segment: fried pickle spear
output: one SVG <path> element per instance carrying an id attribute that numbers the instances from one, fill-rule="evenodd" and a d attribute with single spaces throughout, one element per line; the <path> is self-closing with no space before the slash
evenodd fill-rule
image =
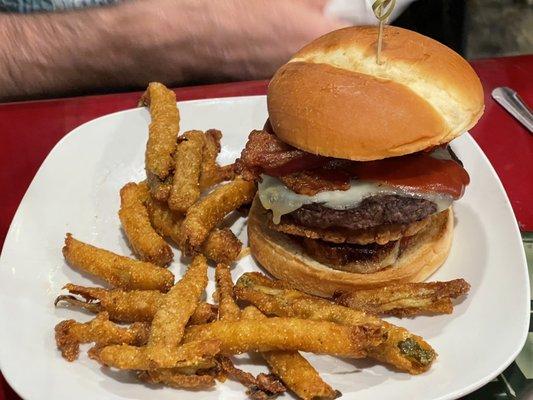
<path id="1" fill-rule="evenodd" d="M 238 208 L 242 205 L 251 202 L 255 194 L 256 188 L 254 183 L 246 181 L 239 177 L 234 180 L 216 189 L 197 202 L 189 209 L 185 218 L 182 224 L 182 232 L 185 248 L 191 252 L 199 251 L 209 234 L 222 220 L 226 215 Z"/>
<path id="2" fill-rule="evenodd" d="M 146 207 L 144 204 L 150 196 L 148 186 L 144 183 L 138 184 L 131 182 L 123 187 L 120 192 L 121 204 L 119 212 L 119 216 L 123 229 L 134 252 L 141 260 L 150 262 L 162 267 L 167 265 L 173 260 L 173 254 L 171 248 L 166 242 L 154 229 L 151 224 Z"/>
<path id="3" fill-rule="evenodd" d="M 242 243 L 233 233 L 230 229 L 226 228 L 221 229 L 215 228 L 209 234 L 207 238 L 200 248 L 200 252 L 210 259 L 218 263 L 230 264 L 238 258 L 242 247 Z M 184 217 L 171 211 L 165 203 L 152 199 L 147 202 L 147 208 L 151 222 L 153 226 L 159 234 L 173 241 L 181 250 L 185 252 L 184 239 L 181 230 L 181 226 Z"/>
<path id="4" fill-rule="evenodd" d="M 262 353 L 262 355 L 273 373 L 280 378 L 285 385 L 300 398 L 306 400 L 318 399 L 325 400 L 331 400 L 341 396 L 340 392 L 331 388 L 331 386 L 324 382 L 314 367 L 297 351 L 271 351 Z"/>
<path id="5" fill-rule="evenodd" d="M 261 353 L 273 373 L 281 379 L 286 386 L 300 398 L 306 400 L 316 399 L 331 400 L 340 396 L 340 392 L 333 389 L 325 382 L 322 379 L 314 367 L 297 351 L 282 351 L 278 350 Z M 247 306 L 243 313 L 243 318 L 254 319 L 261 321 L 267 318 L 263 313 L 253 306 Z"/>
<path id="6" fill-rule="evenodd" d="M 247 393 L 251 399 L 261 399 L 270 398 L 286 391 L 285 387 L 276 377 L 271 374 L 259 374 L 256 378 L 251 374 L 236 367 L 230 358 L 223 356 L 218 356 L 217 361 L 220 368 L 225 374 L 247 387 Z M 216 291 L 219 307 L 219 320 L 226 321 L 238 321 L 241 315 L 241 310 L 235 302 L 233 294 L 233 283 L 229 267 L 222 264 L 218 264 L 215 271 Z"/>
<path id="7" fill-rule="evenodd" d="M 263 357 L 275 375 L 279 377 L 287 387 L 303 399 L 334 399 L 338 394 L 321 379 L 317 371 L 296 351 L 279 351 L 261 352 Z M 241 310 L 235 302 L 233 291 L 233 284 L 229 267 L 222 265 L 217 265 L 215 276 L 219 301 L 219 320 L 236 321 L 241 317 Z M 240 381 L 253 392 L 262 387 L 251 378 L 256 379 L 250 374 L 241 370 L 241 374 L 232 374 L 236 379 Z M 253 306 L 248 306 L 242 314 L 243 319 L 262 320 L 268 318 Z M 231 360 L 226 358 L 222 369 L 232 371 L 229 367 Z M 268 392 L 268 386 L 262 390 Z"/>
<path id="8" fill-rule="evenodd" d="M 181 213 L 176 213 L 171 210 L 166 203 L 155 199 L 149 199 L 146 203 L 148 214 L 152 225 L 157 232 L 162 236 L 171 240 L 181 249 L 183 242 L 180 231 L 181 231 L 181 227 L 184 217 Z"/>
<path id="9" fill-rule="evenodd" d="M 247 393 L 250 398 L 254 400 L 262 400 L 272 398 L 287 391 L 285 387 L 273 374 L 266 374 L 262 373 L 255 377 L 251 374 L 236 367 L 230 359 L 224 356 L 219 356 L 217 359 L 220 369 L 228 376 L 239 382 L 248 388 Z"/>
<path id="10" fill-rule="evenodd" d="M 399 317 L 408 317 L 427 313 L 448 314 L 453 313 L 453 304 L 451 300 L 468 293 L 470 286 L 464 279 L 457 279 L 445 282 L 409 283 L 397 283 L 378 288 L 361 290 L 350 292 L 338 293 L 334 295 L 334 301 L 341 305 L 375 314 L 393 315 Z"/>
<path id="11" fill-rule="evenodd" d="M 207 369 L 214 366 L 214 356 L 220 352 L 220 341 L 216 340 L 204 340 L 200 341 L 193 341 L 176 347 L 166 348 L 165 352 L 157 352 L 153 353 L 145 347 L 137 347 L 124 344 L 95 348 L 90 353 L 91 357 L 106 366 L 124 370 L 147 370 L 179 368 Z"/>
<path id="12" fill-rule="evenodd" d="M 220 340 L 221 354 L 226 355 L 240 354 L 246 352 L 261 352 L 275 350 L 299 350 L 321 354 L 326 354 L 352 358 L 361 358 L 367 356 L 367 348 L 373 348 L 383 342 L 385 338 L 383 330 L 379 326 L 367 324 L 352 326 L 343 325 L 326 321 L 314 321 L 295 318 L 283 318 L 275 317 L 262 320 L 216 321 L 209 324 L 187 327 L 183 342 L 203 340 Z"/>
<path id="13" fill-rule="evenodd" d="M 202 155 L 204 144 L 204 134 L 200 131 L 194 130 L 186 132 L 181 136 L 174 155 L 174 177 L 168 200 L 169 207 L 174 211 L 184 213 L 188 210 L 190 206 L 196 202 L 200 196 L 200 187 L 199 182 L 202 164 Z"/>
<path id="14" fill-rule="evenodd" d="M 57 324 L 55 328 L 55 337 L 57 346 L 66 360 L 73 361 L 78 357 L 80 344 L 94 342 L 98 346 L 105 346 L 113 344 L 129 344 L 137 346 L 145 344 L 148 338 L 149 328 L 149 324 L 145 323 L 135 323 L 126 328 L 118 326 L 109 320 L 109 316 L 106 312 L 102 312 L 89 322 L 85 323 L 80 323 L 73 320 L 64 320 Z"/>
<path id="15" fill-rule="evenodd" d="M 213 129 L 208 129 L 204 135 L 204 145 L 202 158 L 201 171 L 199 182 L 200 188 L 202 191 L 207 189 L 214 185 L 226 180 L 230 180 L 234 178 L 234 166 L 230 165 L 222 167 L 215 161 L 221 149 L 220 141 L 223 134 L 219 130 Z"/>
<path id="16" fill-rule="evenodd" d="M 306 359 L 296 351 L 287 351 L 279 350 L 261 353 L 270 368 L 283 382 L 286 386 L 303 399 L 334 399 L 339 394 L 322 380 L 317 372 Z M 219 304 L 219 320 L 236 321 L 241 317 L 254 320 L 264 320 L 268 318 L 253 306 L 248 306 L 243 313 L 235 302 L 233 291 L 233 284 L 229 267 L 222 265 L 218 265 L 215 274 Z M 253 391 L 261 387 L 250 378 L 256 379 L 252 375 L 242 371 L 236 378 Z M 230 360 L 226 359 L 225 363 L 227 371 Z M 268 391 L 268 386 L 263 391 Z"/>
<path id="17" fill-rule="evenodd" d="M 219 320 L 226 321 L 235 321 L 239 319 L 241 314 L 241 310 L 235 302 L 233 292 L 233 283 L 228 265 L 218 264 L 215 271 L 215 277 L 218 301 L 218 312 Z"/>
<path id="18" fill-rule="evenodd" d="M 74 307 L 79 307 L 93 313 L 107 312 L 111 321 L 126 323 L 139 322 L 151 322 L 155 314 L 163 302 L 164 294 L 156 290 L 137 290 L 127 291 L 119 289 L 107 289 L 91 287 L 85 287 L 72 284 L 67 284 L 64 288 L 72 294 L 81 296 L 84 300 L 81 300 L 71 295 L 62 295 L 57 297 L 55 305 L 63 301 Z M 211 304 L 201 302 L 195 310 L 189 321 L 190 324 L 201 324 L 211 322 L 215 320 L 217 315 L 217 307 Z"/>
<path id="19" fill-rule="evenodd" d="M 153 290 L 168 291 L 173 284 L 174 280 L 174 276 L 171 272 L 164 268 L 159 267 L 151 263 L 136 260 L 123 256 L 118 255 L 109 251 L 95 247 L 77 240 L 68 232 L 63 249 L 63 254 L 69 265 L 74 268 L 98 277 L 115 287 L 127 290 Z"/>
<path id="20" fill-rule="evenodd" d="M 204 144 L 202 156 L 201 169 L 199 184 L 202 191 L 220 182 L 219 166 L 216 161 L 218 155 L 221 149 L 221 145 L 220 143 L 222 135 L 221 130 L 212 129 L 205 131 L 204 138 Z"/>
<path id="21" fill-rule="evenodd" d="M 161 304 L 152 321 L 149 338 L 145 347 L 121 346 L 108 346 L 99 351 L 97 357 L 103 364 L 121 369 L 134 369 L 139 370 L 193 366 L 206 361 L 219 351 L 219 342 L 215 340 L 196 341 L 194 345 L 190 343 L 180 347 L 186 324 L 196 308 L 207 283 L 207 261 L 204 256 L 198 255 L 193 260 L 183 278 L 173 286 L 171 290 L 165 295 Z M 190 358 L 183 359 L 183 354 L 179 352 L 191 346 Z"/>
<path id="22" fill-rule="evenodd" d="M 145 159 L 146 173 L 162 181 L 168 177 L 174 165 L 173 157 L 176 147 L 176 141 L 179 130 L 179 113 L 176 103 L 176 98 L 174 92 L 168 89 L 160 83 L 151 82 L 139 103 L 150 107 L 151 122 L 149 128 L 149 136 L 146 148 Z"/>
<path id="23" fill-rule="evenodd" d="M 376 317 L 357 310 L 338 305 L 330 301 L 305 294 L 294 289 L 287 289 L 287 284 L 277 281 L 272 281 L 259 273 L 245 273 L 238 280 L 234 290 L 237 299 L 249 302 L 256 306 L 265 314 L 289 317 L 305 318 L 317 321 L 329 321 L 350 326 L 364 324 L 379 326 L 384 330 L 387 336 L 385 341 L 370 349 L 368 355 L 377 360 L 413 374 L 418 374 L 428 370 L 437 355 L 430 345 L 419 336 L 414 335 L 405 329 L 386 322 Z"/>
<path id="24" fill-rule="evenodd" d="M 162 384 L 166 386 L 178 389 L 193 389 L 198 390 L 210 388 L 216 384 L 215 378 L 210 375 L 205 375 L 189 374 L 181 373 L 182 369 L 158 369 L 156 370 L 141 371 L 138 375 L 138 377 L 141 381 L 152 384 Z"/>
<path id="25" fill-rule="evenodd" d="M 187 271 L 181 280 L 176 283 L 166 295 L 152 322 L 149 340 L 147 344 L 147 349 L 151 355 L 156 352 L 163 352 L 168 348 L 177 347 L 181 342 L 186 325 L 189 319 L 199 304 L 201 296 L 207 285 L 208 280 L 207 275 L 207 259 L 202 255 L 197 255 L 192 261 Z"/>

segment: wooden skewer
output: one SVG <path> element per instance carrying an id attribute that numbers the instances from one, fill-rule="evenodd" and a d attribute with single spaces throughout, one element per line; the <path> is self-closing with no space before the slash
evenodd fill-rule
<path id="1" fill-rule="evenodd" d="M 377 64 L 381 64 L 381 55 L 383 36 L 384 25 L 391 14 L 395 6 L 396 0 L 375 0 L 372 6 L 372 9 L 376 17 L 379 21 L 378 38 L 376 60 Z"/>

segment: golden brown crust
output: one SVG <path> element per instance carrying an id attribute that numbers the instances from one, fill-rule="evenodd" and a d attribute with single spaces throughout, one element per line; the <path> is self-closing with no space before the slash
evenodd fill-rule
<path id="1" fill-rule="evenodd" d="M 450 208 L 447 213 L 441 213 L 432 224 L 415 236 L 417 243 L 405 250 L 393 266 L 373 274 L 360 274 L 334 270 L 312 259 L 304 254 L 301 248 L 283 234 L 271 230 L 266 227 L 266 214 L 259 206 L 256 198 L 250 211 L 248 223 L 248 234 L 251 251 L 259 263 L 276 278 L 288 281 L 296 287 L 309 293 L 325 296 L 330 296 L 339 291 L 344 291 L 381 286 L 389 282 L 419 282 L 430 276 L 446 259 L 450 250 L 453 233 L 453 214 Z"/>
<path id="2" fill-rule="evenodd" d="M 334 322 L 344 325 L 370 324 L 382 327 L 386 333 L 386 340 L 378 346 L 370 350 L 369 357 L 414 375 L 427 371 L 437 356 L 435 350 L 421 337 L 413 334 L 405 329 L 389 323 L 362 311 L 337 305 L 328 300 L 308 295 L 294 289 L 288 282 L 279 280 L 271 280 L 259 272 L 244 273 L 238 280 L 234 289 L 236 296 L 239 300 L 253 304 L 267 315 L 272 315 Z M 412 351 L 404 351 L 401 346 L 407 342 L 412 345 Z"/>
<path id="3" fill-rule="evenodd" d="M 110 251 L 90 245 L 75 239 L 70 233 L 67 233 L 65 240 L 65 245 L 62 250 L 65 259 L 72 268 L 95 276 L 107 282 L 114 287 L 129 290 L 158 290 L 166 292 L 171 288 L 174 283 L 174 275 L 168 270 L 148 262 L 140 261 L 116 254 Z"/>
<path id="4" fill-rule="evenodd" d="M 276 397 L 287 390 L 278 377 L 272 374 L 267 374 L 261 373 L 256 377 L 249 373 L 236 367 L 231 359 L 225 356 L 218 356 L 217 361 L 222 373 L 248 388 L 247 393 L 250 399 L 255 400 L 262 400 Z"/>
<path id="5" fill-rule="evenodd" d="M 424 314 L 440 313 L 451 314 L 453 310 L 453 304 L 451 300 L 464 295 L 470 290 L 470 285 L 463 279 L 457 279 L 449 281 L 397 283 L 377 288 L 335 294 L 334 301 L 344 306 L 364 311 L 372 314 L 391 315 L 399 317 L 409 317 Z"/>
<path id="6" fill-rule="evenodd" d="M 276 73 L 269 86 L 268 105 L 270 120 L 274 130 L 281 139 L 298 148 L 316 154 L 356 160 L 372 160 L 412 153 L 434 145 L 448 142 L 475 124 L 484 110 L 482 86 L 475 72 L 463 58 L 442 44 L 417 33 L 394 27 L 386 27 L 381 65 L 376 64 L 374 47 L 377 35 L 375 27 L 351 27 L 332 32 L 307 45 Z M 353 142 L 358 146 L 345 146 Z"/>
<path id="7" fill-rule="evenodd" d="M 286 318 L 272 317 L 259 322 L 248 319 L 242 319 L 238 321 L 216 321 L 209 324 L 192 326 L 187 329 L 184 339 L 184 346 L 195 341 L 220 341 L 220 354 L 225 355 L 241 354 L 247 352 L 261 352 L 277 350 L 298 350 L 320 354 L 336 355 L 341 357 L 356 358 L 366 357 L 369 349 L 379 345 L 386 339 L 383 328 L 372 324 L 343 325 L 331 322 L 294 318 Z"/>
<path id="8" fill-rule="evenodd" d="M 68 361 L 73 361 L 78 358 L 80 344 L 94 342 L 98 346 L 104 346 L 114 344 L 132 344 L 138 346 L 145 344 L 149 333 L 149 324 L 137 322 L 128 327 L 122 327 L 111 322 L 107 313 L 103 312 L 87 323 L 82 323 L 71 320 L 65 320 L 56 325 L 55 330 L 55 338 L 58 349 L 62 352 L 62 356 Z"/>
<path id="9" fill-rule="evenodd" d="M 261 353 L 268 365 L 270 370 L 281 379 L 284 384 L 301 399 L 311 399 L 332 400 L 340 396 L 340 392 L 334 390 L 331 386 L 324 382 L 314 367 L 297 351 L 285 351 L 273 351 Z M 247 306 L 243 312 L 244 318 L 259 319 L 263 320 L 267 318 L 261 311 L 254 306 Z"/>
<path id="10" fill-rule="evenodd" d="M 234 298 L 233 289 L 233 282 L 229 265 L 219 264 L 216 266 L 215 277 L 218 301 L 218 316 L 220 320 L 233 321 L 238 320 L 241 315 L 241 311 Z"/>
<path id="11" fill-rule="evenodd" d="M 219 187 L 206 196 L 201 199 L 188 209 L 186 216 L 181 226 L 181 231 L 185 243 L 184 248 L 192 253 L 200 249 L 212 230 L 219 224 L 226 215 L 243 205 L 251 202 L 255 194 L 256 190 L 255 183 L 246 181 L 239 177 L 234 180 L 224 185 Z"/>
<path id="12" fill-rule="evenodd" d="M 242 247 L 242 243 L 229 228 L 215 228 L 209 233 L 207 238 L 200 248 L 200 252 L 213 261 L 228 264 L 233 262 L 239 257 Z M 183 253 L 186 250 L 184 246 L 184 240 L 181 231 L 181 227 L 184 217 L 182 214 L 172 212 L 168 207 L 166 203 L 152 199 L 146 203 L 149 216 L 152 224 L 156 231 L 161 235 L 172 240 Z"/>
<path id="13" fill-rule="evenodd" d="M 71 295 L 61 295 L 56 298 L 55 303 L 56 307 L 59 302 L 65 302 L 74 308 L 79 308 L 92 313 L 99 313 L 104 312 L 108 314 L 110 320 L 114 322 L 126 323 L 143 322 L 151 322 L 155 314 L 160 307 L 165 295 L 157 290 L 134 290 L 106 289 L 94 287 L 87 287 L 75 285 L 69 283 L 64 287 Z M 212 322 L 217 316 L 217 307 L 209 303 L 201 302 L 197 307 L 187 323 L 194 325 Z M 72 294 L 81 296 L 83 300 L 76 298 Z"/>
<path id="14" fill-rule="evenodd" d="M 166 386 L 178 389 L 192 389 L 197 390 L 210 388 L 216 384 L 214 377 L 207 375 L 199 375 L 193 374 L 187 375 L 179 372 L 179 369 L 157 369 L 159 370 L 143 371 L 138 374 L 139 380 L 152 384 L 162 384 Z"/>
<path id="15" fill-rule="evenodd" d="M 202 131 L 193 130 L 184 133 L 181 141 L 177 146 L 174 156 L 175 164 L 175 168 L 173 180 L 169 195 L 168 202 L 169 207 L 174 211 L 184 213 L 188 210 L 189 207 L 197 201 L 200 196 L 200 189 L 199 182 L 202 165 L 202 156 L 205 138 Z"/>
<path id="16" fill-rule="evenodd" d="M 154 229 L 151 224 L 145 204 L 150 195 L 149 189 L 145 182 L 138 184 L 131 182 L 123 187 L 120 191 L 120 195 L 121 203 L 119 212 L 119 216 L 122 227 L 134 252 L 141 260 L 150 262 L 159 266 L 163 267 L 169 264 L 173 259 L 173 253 L 170 247 L 167 243 Z"/>
<path id="17" fill-rule="evenodd" d="M 176 104 L 176 98 L 174 92 L 158 82 L 151 82 L 148 87 L 140 102 L 143 105 L 148 105 L 150 109 L 151 121 L 149 128 L 149 136 L 146 148 L 145 158 L 146 170 L 160 179 L 164 179 L 169 175 L 173 165 L 173 156 L 176 146 L 176 138 L 178 134 L 180 117 Z"/>

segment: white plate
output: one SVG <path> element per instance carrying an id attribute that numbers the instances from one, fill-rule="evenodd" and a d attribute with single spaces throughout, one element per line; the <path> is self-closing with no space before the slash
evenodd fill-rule
<path id="1" fill-rule="evenodd" d="M 7 380 L 20 395 L 28 400 L 45 399 L 64 400 L 105 399 L 157 399 L 245 398 L 244 389 L 238 384 L 228 381 L 212 390 L 202 393 L 151 388 L 135 381 L 130 375 L 101 368 L 83 353 L 77 362 L 69 363 L 62 359 L 55 346 L 53 327 L 62 319 L 88 320 L 90 316 L 79 312 L 53 307 L 53 301 L 67 282 L 91 285 L 90 279 L 66 267 L 61 252 L 65 232 L 71 232 L 79 239 L 128 255 L 130 251 L 121 232 L 117 215 L 119 204 L 118 191 L 125 182 L 143 180 L 143 159 L 149 116 L 145 109 L 135 109 L 109 115 L 84 124 L 63 138 L 45 160 L 20 205 L 7 236 L 0 262 L 0 366 Z M 451 254 L 446 263 L 431 279 L 442 280 L 463 277 L 473 285 L 470 294 L 450 315 L 399 320 L 389 319 L 423 336 L 439 352 L 439 358 L 428 373 L 416 376 L 391 371 L 386 367 L 369 362 L 343 360 L 322 356 L 308 356 L 325 380 L 344 394 L 343 398 L 372 399 L 452 399 L 473 391 L 493 378 L 515 358 L 525 341 L 529 315 L 527 268 L 519 231 L 508 199 L 491 165 L 470 136 L 466 134 L 453 142 L 453 148 L 463 161 L 472 181 L 464 196 L 455 206 L 457 225 Z M 221 160 L 228 163 L 239 154 L 250 130 L 261 127 L 266 117 L 265 97 L 243 97 L 180 103 L 183 130 L 217 128 L 224 132 Z M 239 262 L 233 271 L 234 280 L 243 272 L 259 269 L 250 256 Z M 243 357 L 245 368 L 254 373 L 263 369 L 256 360 Z M 184 268 L 176 261 L 170 268 L 180 276 Z M 207 292 L 209 300 L 213 289 L 212 278 Z M 238 220 L 235 229 L 244 223 Z"/>

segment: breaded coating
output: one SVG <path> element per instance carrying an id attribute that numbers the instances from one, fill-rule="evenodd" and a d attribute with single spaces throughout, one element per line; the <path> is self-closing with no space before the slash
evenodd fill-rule
<path id="1" fill-rule="evenodd" d="M 218 311 L 218 307 L 212 304 L 204 302 L 200 302 L 194 312 L 191 316 L 188 322 L 188 325 L 199 325 L 208 323 L 213 321 L 217 319 Z"/>
<path id="2" fill-rule="evenodd" d="M 158 233 L 162 236 L 173 241 L 181 250 L 183 246 L 183 240 L 181 234 L 181 225 L 184 218 L 183 214 L 172 211 L 166 203 L 152 198 L 147 201 L 146 205 L 151 224 Z"/>
<path id="3" fill-rule="evenodd" d="M 152 174 L 163 180 L 169 175 L 174 166 L 173 157 L 176 147 L 176 141 L 179 130 L 179 112 L 176 103 L 176 98 L 174 92 L 168 89 L 160 83 L 151 82 L 141 100 L 142 104 L 149 106 L 150 110 L 151 120 L 149 127 L 149 136 L 146 147 L 145 160 L 145 166 L 147 171 Z"/>
<path id="4" fill-rule="evenodd" d="M 149 340 L 147 346 L 150 352 L 163 350 L 172 347 L 177 347 L 181 342 L 185 327 L 190 317 L 200 302 L 201 295 L 204 291 L 208 281 L 207 274 L 207 259 L 202 255 L 197 255 L 192 261 L 187 271 L 181 280 L 176 283 L 172 288 L 164 297 L 162 304 L 156 313 L 152 322 Z"/>
<path id="5" fill-rule="evenodd" d="M 209 234 L 207 238 L 200 248 L 200 253 L 204 254 L 207 258 L 219 263 L 230 264 L 238 258 L 243 244 L 240 241 L 230 229 L 226 228 L 221 229 L 215 228 Z M 184 242 L 181 227 L 184 217 L 177 213 L 172 212 L 165 203 L 152 199 L 147 202 L 147 208 L 152 225 L 159 234 L 173 241 L 181 251 L 185 252 Z"/>
<path id="6" fill-rule="evenodd" d="M 96 313 L 106 311 L 109 315 L 110 320 L 117 322 L 128 323 L 139 321 L 146 322 L 151 322 L 157 310 L 160 306 L 162 302 L 164 294 L 156 290 L 134 290 L 128 291 L 120 289 L 107 289 L 92 287 L 85 287 L 72 284 L 67 284 L 64 288 L 72 294 L 78 295 L 83 297 L 85 301 L 79 300 L 73 296 L 59 296 L 56 300 L 56 304 L 62 300 L 75 307 L 80 307 L 89 311 Z"/>
<path id="7" fill-rule="evenodd" d="M 216 384 L 215 378 L 211 375 L 207 375 L 185 374 L 180 372 L 180 369 L 156 369 L 158 370 L 142 371 L 138 374 L 138 377 L 141 381 L 152 384 L 159 384 L 178 389 L 192 389 L 197 390 L 211 388 Z"/>
<path id="8" fill-rule="evenodd" d="M 157 200 L 166 202 L 169 196 L 172 185 L 173 176 L 172 174 L 168 176 L 164 180 L 160 180 L 157 176 L 153 174 L 148 171 L 146 171 L 147 178 L 146 181 L 149 188 L 151 196 Z"/>
<path id="9" fill-rule="evenodd" d="M 132 182 L 127 184 L 121 189 L 120 194 L 121 203 L 119 212 L 119 216 L 123 229 L 134 252 L 141 260 L 150 262 L 159 266 L 163 267 L 169 264 L 173 258 L 173 253 L 170 247 L 167 243 L 154 229 L 151 224 L 145 204 L 150 195 L 149 190 L 146 183 L 137 184 Z"/>
<path id="10" fill-rule="evenodd" d="M 370 324 L 374 326 L 380 326 L 384 331 L 387 337 L 385 341 L 369 349 L 368 356 L 412 374 L 418 374 L 428 370 L 438 355 L 424 339 L 411 333 L 405 329 L 386 322 L 373 315 L 339 305 L 325 299 L 312 296 L 293 289 L 286 289 L 287 285 L 278 281 L 272 281 L 258 273 L 245 273 L 239 279 L 233 290 L 238 300 L 250 302 L 266 314 L 288 317 L 304 318 L 317 321 L 329 321 L 350 326 L 356 326 L 362 324 Z"/>
<path id="11" fill-rule="evenodd" d="M 200 178 L 199 182 L 201 191 L 206 190 L 217 184 L 227 180 L 232 180 L 235 176 L 234 164 L 223 166 L 222 167 L 217 163 L 216 159 L 221 149 L 220 141 L 223 134 L 218 130 L 214 129 L 208 129 L 204 135 L 204 144 Z"/>
<path id="12" fill-rule="evenodd" d="M 218 297 L 218 315 L 220 320 L 227 321 L 234 321 L 240 318 L 241 311 L 234 299 L 233 290 L 233 283 L 229 266 L 222 264 L 217 264 L 215 272 L 215 278 Z"/>
<path id="13" fill-rule="evenodd" d="M 200 248 L 200 252 L 210 259 L 216 262 L 226 264 L 230 264 L 236 261 L 240 254 L 242 247 L 242 243 L 229 228 L 214 228 L 208 235 L 207 239 L 203 243 Z"/>
<path id="14" fill-rule="evenodd" d="M 409 317 L 427 313 L 448 314 L 453 313 L 453 304 L 451 300 L 468 293 L 470 286 L 464 279 L 456 279 L 450 281 L 442 282 L 396 283 L 382 287 L 335 294 L 334 301 L 341 305 L 375 314 L 393 315 L 399 317 Z"/>
<path id="15" fill-rule="evenodd" d="M 207 238 L 209 234 L 222 220 L 226 215 L 243 205 L 252 201 L 256 191 L 256 185 L 252 182 L 246 181 L 241 178 L 236 179 L 224 185 L 219 187 L 197 202 L 189 209 L 185 218 L 182 224 L 182 234 L 184 238 L 186 248 L 191 252 L 198 251 Z"/>
<path id="16" fill-rule="evenodd" d="M 230 359 L 224 356 L 218 356 L 217 359 L 219 367 L 226 375 L 239 382 L 248 388 L 247 393 L 251 399 L 267 399 L 287 391 L 285 387 L 274 375 L 268 374 L 259 374 L 256 378 L 251 374 L 236 367 Z M 219 320 L 228 321 L 238 321 L 241 315 L 241 311 L 235 301 L 233 293 L 233 283 L 230 270 L 228 266 L 222 264 L 218 264 L 215 271 L 216 290 L 219 306 Z"/>
<path id="17" fill-rule="evenodd" d="M 200 301 L 201 296 L 207 284 L 207 261 L 204 256 L 198 255 L 193 260 L 183 278 L 175 284 L 169 292 L 164 296 L 159 308 L 153 318 L 148 341 L 145 347 L 120 346 L 106 347 L 99 352 L 97 358 L 104 364 L 121 369 L 134 369 L 138 370 L 192 366 L 205 361 L 205 356 L 211 356 L 218 353 L 218 342 L 208 341 L 198 342 L 195 346 L 189 345 L 192 349 L 191 358 L 184 360 L 180 359 L 176 350 L 187 346 L 180 346 L 185 327 Z"/>
<path id="18" fill-rule="evenodd" d="M 268 365 L 271 371 L 282 380 L 285 385 L 300 398 L 306 400 L 318 399 L 331 400 L 340 396 L 340 392 L 333 389 L 325 382 L 322 379 L 314 367 L 297 351 L 288 351 L 278 350 L 261 353 Z M 263 314 L 255 306 L 247 306 L 242 318 L 261 320 L 268 318 Z"/>
<path id="19" fill-rule="evenodd" d="M 181 136 L 174 155 L 174 177 L 168 200 L 168 204 L 171 210 L 178 212 L 184 213 L 197 201 L 200 196 L 200 187 L 199 182 L 202 163 L 202 156 L 204 144 L 204 134 L 200 131 L 188 131 Z"/>
<path id="20" fill-rule="evenodd" d="M 90 356 L 102 364 L 111 367 L 124 370 L 152 370 L 162 368 L 187 368 L 204 369 L 211 368 L 214 364 L 214 356 L 220 352 L 220 341 L 216 340 L 205 340 L 203 341 L 194 341 L 175 347 L 167 348 L 165 352 L 153 352 L 145 346 L 141 347 L 137 347 L 128 345 L 113 345 L 95 348 L 91 351 Z"/>
<path id="21" fill-rule="evenodd" d="M 306 400 L 318 399 L 331 400 L 341 396 L 340 392 L 334 389 L 328 384 L 324 382 L 314 367 L 297 351 L 281 351 L 280 350 L 261 353 L 273 373 L 280 378 L 285 385 L 300 398 Z"/>
<path id="22" fill-rule="evenodd" d="M 279 395 L 285 392 L 286 390 L 285 386 L 274 375 L 261 373 L 256 377 L 249 373 L 237 368 L 229 358 L 224 356 L 218 356 L 217 358 L 218 364 L 222 372 L 233 379 L 239 382 L 248 388 L 247 395 L 254 400 L 265 400 Z"/>
<path id="23" fill-rule="evenodd" d="M 102 312 L 92 320 L 86 323 L 80 323 L 73 320 L 65 320 L 57 324 L 55 328 L 55 337 L 57 346 L 66 360 L 72 361 L 78 358 L 80 344 L 93 342 L 100 346 L 105 346 L 113 344 L 129 344 L 137 346 L 145 344 L 148 338 L 149 328 L 149 324 L 145 323 L 135 323 L 126 328 L 118 326 L 109 320 L 109 316 L 106 312 Z"/>
<path id="24" fill-rule="evenodd" d="M 153 290 L 168 291 L 173 284 L 174 280 L 174 275 L 166 269 L 147 262 L 135 260 L 127 257 L 118 255 L 109 251 L 95 247 L 77 240 L 68 232 L 63 249 L 63 255 L 70 266 L 81 271 L 91 274 L 109 283 L 114 287 L 129 290 Z"/>
<path id="25" fill-rule="evenodd" d="M 204 138 L 204 143 L 201 166 L 201 172 L 199 182 L 201 190 L 204 190 L 218 183 L 220 183 L 218 171 L 219 167 L 216 160 L 221 149 L 221 145 L 220 143 L 222 135 L 221 130 L 212 129 L 205 131 Z"/>
<path id="26" fill-rule="evenodd" d="M 129 323 L 136 322 L 151 322 L 155 314 L 162 304 L 164 294 L 156 290 L 137 290 L 127 291 L 119 289 L 109 289 L 86 287 L 71 284 L 67 284 L 64 288 L 72 294 L 82 296 L 86 301 L 80 300 L 73 296 L 69 295 L 58 296 L 55 303 L 63 301 L 72 306 L 81 308 L 94 313 L 106 311 L 109 315 L 109 319 L 115 322 Z M 217 307 L 211 304 L 201 302 L 197 307 L 190 319 L 190 324 L 199 324 L 211 322 L 216 319 L 217 313 Z"/>
<path id="27" fill-rule="evenodd" d="M 384 332 L 379 326 L 364 324 L 353 326 L 343 325 L 325 321 L 314 321 L 295 318 L 283 318 L 276 317 L 263 320 L 216 321 L 209 324 L 187 327 L 183 342 L 202 340 L 219 340 L 221 344 L 221 354 L 226 355 L 240 354 L 246 352 L 261 352 L 275 350 L 298 350 L 320 354 L 326 354 L 352 358 L 361 358 L 367 356 L 367 348 L 372 348 L 382 343 L 385 338 Z"/>

